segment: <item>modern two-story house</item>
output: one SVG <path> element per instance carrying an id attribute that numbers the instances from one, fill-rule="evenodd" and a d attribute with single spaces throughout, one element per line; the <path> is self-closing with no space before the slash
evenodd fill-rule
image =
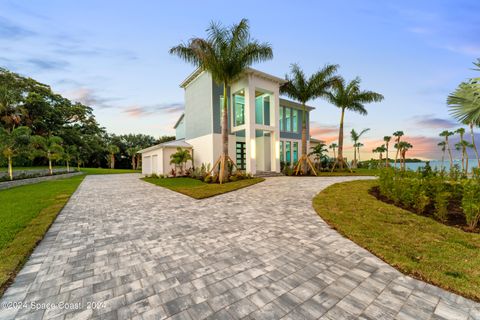
<path id="1" fill-rule="evenodd" d="M 229 155 L 236 163 L 238 168 L 253 174 L 260 172 L 280 172 L 280 162 L 293 163 L 298 160 L 301 149 L 302 105 L 280 98 L 279 90 L 285 80 L 257 70 L 249 68 L 242 77 L 228 88 Z M 174 166 L 170 164 L 170 155 L 176 152 L 177 147 L 190 149 L 194 159 L 187 166 L 199 166 L 203 163 L 213 164 L 220 155 L 222 150 L 221 135 L 221 120 L 223 101 L 223 87 L 215 83 L 209 73 L 198 69 L 190 75 L 180 84 L 185 91 L 185 110 L 174 126 L 176 133 L 176 140 L 150 147 L 141 151 L 143 160 L 142 173 L 146 175 L 155 174 L 168 174 Z M 309 112 L 315 108 L 307 107 L 307 134 L 309 132 Z M 307 149 L 310 143 L 310 134 L 307 135 Z"/>

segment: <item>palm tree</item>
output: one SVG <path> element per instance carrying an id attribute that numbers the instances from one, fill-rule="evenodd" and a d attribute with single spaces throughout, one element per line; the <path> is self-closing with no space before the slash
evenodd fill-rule
<path id="1" fill-rule="evenodd" d="M 396 146 L 396 147 L 400 152 L 401 160 L 401 169 L 404 170 L 406 169 L 406 152 L 413 147 L 411 144 L 406 141 L 400 141 Z"/>
<path id="2" fill-rule="evenodd" d="M 385 143 L 386 153 L 386 167 L 389 167 L 389 153 L 388 155 L 389 149 L 389 144 L 391 140 L 391 136 L 384 136 L 383 139 Z"/>
<path id="3" fill-rule="evenodd" d="M 462 123 L 469 126 L 470 130 L 471 140 L 472 147 L 476 155 L 478 166 L 480 169 L 480 159 L 477 147 L 476 147 L 474 135 L 474 126 L 480 126 L 480 94 L 478 90 L 478 84 L 472 81 L 461 83 L 455 91 L 447 97 L 447 104 L 449 105 L 452 116 L 457 120 Z"/>
<path id="4" fill-rule="evenodd" d="M 468 141 L 467 143 L 464 139 L 465 130 L 464 128 L 460 128 L 456 130 L 455 133 L 458 133 L 460 136 L 460 142 L 456 144 L 457 150 L 461 151 L 462 157 L 462 169 L 464 172 L 468 171 L 468 167 L 466 168 L 465 169 L 465 164 L 466 156 L 468 159 L 468 156 L 466 154 L 468 145 L 469 146 Z"/>
<path id="5" fill-rule="evenodd" d="M 395 136 L 395 145 L 398 145 L 400 143 L 401 139 L 401 138 L 404 134 L 404 132 L 402 131 L 397 131 L 393 133 L 393 136 Z M 394 166 L 396 169 L 396 165 L 398 158 L 400 150 L 397 148 L 394 162 Z"/>
<path id="6" fill-rule="evenodd" d="M 131 163 L 133 171 L 134 170 L 138 168 L 139 163 L 136 163 L 137 156 L 136 158 L 136 156 L 138 152 L 140 149 L 139 147 L 131 147 L 127 149 L 126 152 L 131 158 Z"/>
<path id="7" fill-rule="evenodd" d="M 312 151 L 307 155 L 314 155 L 319 165 L 319 167 L 321 167 L 322 161 L 328 159 L 328 156 L 325 154 L 328 153 L 328 150 L 325 143 L 320 143 L 311 148 Z"/>
<path id="8" fill-rule="evenodd" d="M 53 169 L 52 162 L 55 160 L 60 160 L 63 156 L 64 150 L 62 146 L 62 142 L 63 142 L 62 138 L 55 136 L 41 137 L 43 136 L 33 136 L 32 139 L 32 145 L 35 151 L 33 156 L 37 156 L 45 158 L 48 160 L 49 172 L 50 175 L 53 175 Z"/>
<path id="9" fill-rule="evenodd" d="M 444 164 L 446 148 L 446 142 L 444 141 L 442 141 L 437 144 L 441 149 L 442 153 L 442 162 L 441 160 L 442 164 L 441 171 L 443 171 L 445 167 Z"/>
<path id="10" fill-rule="evenodd" d="M 327 97 L 329 91 L 335 83 L 339 82 L 339 78 L 335 74 L 338 68 L 338 65 L 327 65 L 307 78 L 303 70 L 296 64 L 291 64 L 290 75 L 285 76 L 287 81 L 280 89 L 282 93 L 301 103 L 302 107 L 302 154 L 299 163 L 301 165 L 303 173 L 307 174 L 307 155 L 306 108 L 307 102 L 320 97 Z"/>
<path id="11" fill-rule="evenodd" d="M 353 128 L 350 133 L 351 137 L 351 140 L 355 143 L 353 144 L 354 152 L 354 157 L 353 164 L 353 168 L 357 168 L 357 150 L 360 158 L 359 144 L 359 140 L 362 135 L 370 130 L 370 128 L 365 128 L 367 129 L 363 129 L 360 133 L 357 133 Z"/>
<path id="12" fill-rule="evenodd" d="M 188 162 L 187 161 L 192 159 L 190 152 L 186 149 L 182 149 L 181 147 L 177 147 L 177 152 L 171 155 L 170 158 L 170 164 L 175 164 L 176 166 L 180 166 L 180 174 L 183 175 L 183 170 L 184 164 Z"/>
<path id="13" fill-rule="evenodd" d="M 223 84 L 223 98 L 222 135 L 222 153 L 217 162 L 220 162 L 220 169 L 219 180 L 221 184 L 225 180 L 228 170 L 226 170 L 228 161 L 235 163 L 228 157 L 228 131 L 227 88 L 244 73 L 247 68 L 255 63 L 272 59 L 273 55 L 271 46 L 267 43 L 261 43 L 250 38 L 249 25 L 247 19 L 242 19 L 239 23 L 228 28 L 212 22 L 207 30 L 207 39 L 195 37 L 186 43 L 181 44 L 170 49 L 170 53 L 178 56 L 184 60 L 191 63 L 202 70 L 208 71 L 216 83 Z"/>
<path id="14" fill-rule="evenodd" d="M 379 158 L 378 167 L 380 167 L 381 166 L 383 161 L 382 162 L 383 153 L 387 151 L 387 147 L 386 149 L 385 145 L 382 145 L 372 150 L 373 153 L 379 153 Z"/>
<path id="15" fill-rule="evenodd" d="M 114 169 L 115 167 L 115 155 L 119 153 L 120 152 L 120 148 L 116 145 L 115 144 L 111 144 L 107 146 L 107 150 L 109 155 L 109 164 L 111 169 Z"/>
<path id="16" fill-rule="evenodd" d="M 70 146 L 66 146 L 64 149 L 63 156 L 63 160 L 65 160 L 67 168 L 67 172 L 70 172 L 70 164 L 71 160 L 75 158 L 77 156 L 78 150 L 76 146 L 74 145 Z"/>
<path id="17" fill-rule="evenodd" d="M 9 130 L 4 128 L 0 128 L 0 156 L 2 156 L 7 160 L 8 166 L 8 171 L 9 179 L 13 181 L 13 159 L 24 152 L 28 147 L 30 140 L 30 128 L 22 126 Z"/>
<path id="18" fill-rule="evenodd" d="M 336 158 L 336 148 L 339 146 L 335 143 L 331 143 L 333 144 L 330 144 L 328 148 L 333 150 L 334 158 L 335 160 Z"/>
<path id="19" fill-rule="evenodd" d="M 350 110 L 365 115 L 367 114 L 364 103 L 378 102 L 383 100 L 383 95 L 372 91 L 360 90 L 360 84 L 361 80 L 358 77 L 347 84 L 344 79 L 340 78 L 335 84 L 332 91 L 328 94 L 328 98 L 331 103 L 341 109 L 341 113 L 338 144 L 339 142 L 338 151 L 338 156 L 334 166 L 338 164 L 341 170 L 343 169 L 345 162 L 343 155 L 344 125 L 345 111 Z"/>
<path id="20" fill-rule="evenodd" d="M 445 137 L 445 144 L 449 155 L 450 161 L 450 170 L 452 170 L 453 166 L 453 158 L 451 150 L 449 143 L 449 136 L 455 135 L 454 134 L 454 133 L 447 130 L 443 130 L 438 136 Z"/>

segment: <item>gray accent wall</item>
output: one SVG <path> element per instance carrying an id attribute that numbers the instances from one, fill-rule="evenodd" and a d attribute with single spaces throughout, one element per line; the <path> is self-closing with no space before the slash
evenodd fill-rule
<path id="1" fill-rule="evenodd" d="M 175 135 L 177 140 L 181 139 L 185 139 L 185 117 L 182 117 L 184 118 L 180 121 L 175 129 L 176 131 L 176 135 Z"/>
<path id="2" fill-rule="evenodd" d="M 212 120 L 213 116 L 212 103 L 212 79 L 209 73 L 204 72 L 191 82 L 185 89 L 185 116 L 184 120 L 185 124 L 185 139 L 192 139 L 212 133 L 213 129 Z"/>

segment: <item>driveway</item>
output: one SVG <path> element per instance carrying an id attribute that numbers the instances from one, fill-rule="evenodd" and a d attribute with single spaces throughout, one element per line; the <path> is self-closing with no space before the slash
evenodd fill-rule
<path id="1" fill-rule="evenodd" d="M 31 257 L 1 300 L 0 319 L 7 319 L 128 319 L 312 319 L 480 319 L 480 305 L 473 302 L 402 274 L 328 227 L 317 215 L 311 205 L 311 199 L 317 192 L 334 183 L 356 179 L 349 177 L 315 178 L 269 178 L 264 182 L 251 187 L 205 200 L 196 200 L 139 180 L 139 174 L 88 176 L 70 200 Z"/>

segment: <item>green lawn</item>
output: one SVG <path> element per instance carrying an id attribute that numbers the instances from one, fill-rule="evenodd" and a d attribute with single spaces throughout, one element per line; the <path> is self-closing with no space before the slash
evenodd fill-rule
<path id="1" fill-rule="evenodd" d="M 320 193 L 313 199 L 313 205 L 318 214 L 328 223 L 342 234 L 408 275 L 431 283 L 480 302 L 480 234 L 467 233 L 459 229 L 441 224 L 430 218 L 417 215 L 397 207 L 378 200 L 367 192 L 378 183 L 374 181 L 355 181 L 333 185 Z"/>
<path id="2" fill-rule="evenodd" d="M 83 175 L 69 178 L 49 181 L 17 187 L 0 191 L 0 296 L 7 284 L 21 267 L 54 220 L 71 195 L 77 188 L 84 178 Z"/>
<path id="3" fill-rule="evenodd" d="M 210 197 L 236 190 L 264 181 L 264 178 L 257 178 L 241 180 L 233 182 L 229 182 L 224 184 L 210 184 L 202 182 L 202 181 L 190 178 L 166 178 L 162 179 L 156 178 L 143 178 L 144 181 L 181 193 L 196 199 L 201 199 Z"/>

